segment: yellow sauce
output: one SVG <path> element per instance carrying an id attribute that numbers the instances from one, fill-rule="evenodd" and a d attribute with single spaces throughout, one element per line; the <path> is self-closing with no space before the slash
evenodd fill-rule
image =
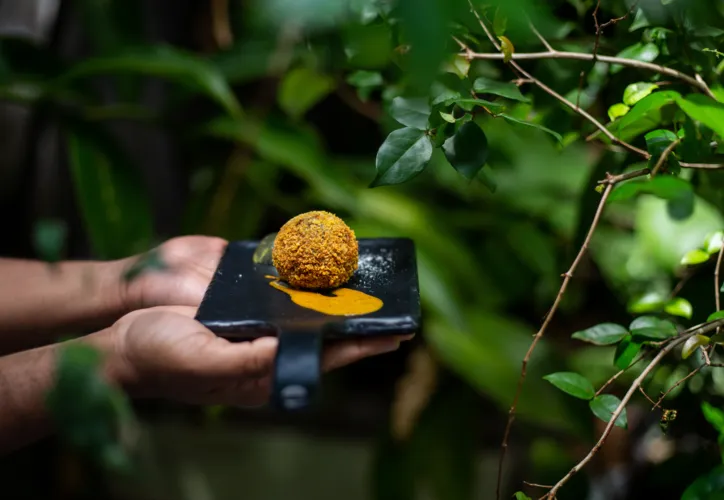
<path id="1" fill-rule="evenodd" d="M 332 291 L 330 296 L 311 291 L 293 289 L 280 283 L 277 277 L 271 276 L 265 276 L 274 280 L 269 285 L 289 295 L 292 301 L 299 306 L 330 315 L 348 316 L 369 314 L 378 310 L 383 306 L 383 302 L 379 299 L 359 291 L 347 288 L 339 288 Z"/>

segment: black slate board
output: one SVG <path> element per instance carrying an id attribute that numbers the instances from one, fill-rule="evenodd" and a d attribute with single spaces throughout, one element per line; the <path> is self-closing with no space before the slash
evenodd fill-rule
<path id="1" fill-rule="evenodd" d="M 381 299 L 385 305 L 376 312 L 359 316 L 338 316 L 328 315 L 298 306 L 288 295 L 270 286 L 268 275 L 277 275 L 273 266 L 254 264 L 252 257 L 259 241 L 238 241 L 229 243 L 195 318 L 218 335 L 233 341 L 238 341 L 293 331 L 320 332 L 326 338 L 356 338 L 383 335 L 402 335 L 416 333 L 420 327 L 420 299 L 414 242 L 406 238 L 388 238 L 370 239 L 360 238 L 359 242 L 360 266 L 354 276 L 344 287 L 358 290 Z"/>

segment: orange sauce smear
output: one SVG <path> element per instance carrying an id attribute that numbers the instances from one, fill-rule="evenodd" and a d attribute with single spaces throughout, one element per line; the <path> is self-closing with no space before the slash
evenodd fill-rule
<path id="1" fill-rule="evenodd" d="M 289 295 L 292 301 L 299 306 L 320 312 L 327 315 L 348 316 L 370 314 L 380 309 L 383 305 L 382 300 L 359 291 L 347 288 L 339 288 L 332 291 L 330 296 L 325 295 L 312 291 L 292 289 L 280 283 L 278 278 L 270 275 L 265 277 L 272 279 L 269 285 Z"/>

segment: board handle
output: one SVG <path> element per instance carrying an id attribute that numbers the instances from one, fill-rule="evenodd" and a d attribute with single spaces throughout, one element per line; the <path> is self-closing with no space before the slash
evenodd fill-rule
<path id="1" fill-rule="evenodd" d="M 298 331 L 294 332 L 281 332 L 278 336 L 278 348 L 275 359 L 272 389 L 272 403 L 279 409 L 285 411 L 298 411 L 306 409 L 312 405 L 320 386 L 321 374 L 322 336 L 320 332 Z"/>

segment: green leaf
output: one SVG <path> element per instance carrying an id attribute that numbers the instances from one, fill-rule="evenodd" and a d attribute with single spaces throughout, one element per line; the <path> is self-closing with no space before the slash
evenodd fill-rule
<path id="1" fill-rule="evenodd" d="M 463 56 L 456 54 L 450 60 L 446 62 L 444 66 L 444 70 L 451 73 L 456 75 L 461 79 L 467 78 L 470 67 L 470 60 Z"/>
<path id="2" fill-rule="evenodd" d="M 615 344 L 624 338 L 628 333 L 627 329 L 620 325 L 612 323 L 602 323 L 581 331 L 575 332 L 572 336 L 572 338 L 588 342 L 599 346 Z"/>
<path id="3" fill-rule="evenodd" d="M 690 217 L 694 213 L 695 197 L 693 190 L 679 192 L 681 193 L 674 198 L 667 201 L 667 211 L 670 217 L 674 220 L 684 220 Z"/>
<path id="4" fill-rule="evenodd" d="M 654 43 L 637 43 L 626 48 L 617 54 L 617 57 L 641 61 L 650 62 L 654 61 L 659 56 L 659 49 Z M 611 67 L 611 73 L 613 74 L 617 73 L 623 69 L 623 66 L 614 63 Z"/>
<path id="5" fill-rule="evenodd" d="M 497 36 L 500 42 L 501 50 L 504 56 L 503 61 L 507 64 L 512 58 L 513 53 L 514 55 L 515 49 L 513 44 L 506 36 Z"/>
<path id="6" fill-rule="evenodd" d="M 500 7 L 498 7 L 495 12 L 493 23 L 493 28 L 495 35 L 500 37 L 504 35 L 507 27 L 508 21 L 507 17 L 504 12 L 501 11 Z"/>
<path id="7" fill-rule="evenodd" d="M 719 408 L 715 407 L 709 403 L 704 400 L 701 404 L 701 409 L 703 414 L 705 418 L 714 428 L 719 434 L 724 434 L 724 411 Z"/>
<path id="8" fill-rule="evenodd" d="M 647 149 L 651 156 L 648 161 L 648 168 L 653 170 L 664 152 L 673 142 L 678 140 L 677 135 L 669 130 L 662 129 L 651 131 L 645 135 Z M 669 172 L 678 173 L 680 170 L 680 166 L 673 151 L 668 154 L 664 165 Z M 676 197 L 671 197 L 667 199 L 673 199 Z"/>
<path id="9" fill-rule="evenodd" d="M 525 121 L 504 113 L 501 113 L 496 115 L 505 119 L 510 122 L 534 128 L 545 132 L 553 136 L 560 144 L 564 140 L 560 134 L 542 125 L 536 123 Z"/>
<path id="10" fill-rule="evenodd" d="M 724 465 L 717 465 L 714 469 L 698 478 L 686 489 L 681 497 L 681 500 L 722 500 L 724 496 Z"/>
<path id="11" fill-rule="evenodd" d="M 439 113 L 440 115 L 446 122 L 450 123 L 454 123 L 458 120 L 451 114 L 440 111 Z"/>
<path id="12" fill-rule="evenodd" d="M 317 72 L 311 68 L 299 67 L 288 72 L 281 81 L 278 93 L 278 101 L 281 108 L 294 119 L 299 118 L 320 101 L 334 89 L 334 81 L 331 77 Z"/>
<path id="13" fill-rule="evenodd" d="M 422 131 L 407 127 L 391 132 L 378 151 L 376 159 L 376 168 L 377 174 L 370 187 L 399 184 L 410 180 L 424 170 L 432 156 L 433 147 L 429 137 Z"/>
<path id="14" fill-rule="evenodd" d="M 475 122 L 467 122 L 460 127 L 453 136 L 446 140 L 442 147 L 445 156 L 452 166 L 464 177 L 470 181 L 474 178 L 486 163 L 489 151 L 487 139 L 482 129 Z"/>
<path id="15" fill-rule="evenodd" d="M 711 129 L 720 136 L 724 138 L 724 103 L 718 102 L 711 98 L 701 94 L 689 94 L 685 98 L 679 97 L 677 103 L 685 113 L 693 119 L 702 123 Z"/>
<path id="16" fill-rule="evenodd" d="M 681 259 L 680 264 L 686 266 L 693 266 L 701 264 L 706 262 L 710 259 L 710 254 L 700 249 L 695 249 L 686 253 Z"/>
<path id="17" fill-rule="evenodd" d="M 391 116 L 397 121 L 407 127 L 420 130 L 426 130 L 428 127 L 428 123 L 431 112 L 431 110 L 425 99 L 419 98 L 413 98 L 395 97 L 392 101 L 390 109 Z"/>
<path id="18" fill-rule="evenodd" d="M 478 77 L 473 84 L 473 88 L 476 93 L 497 95 L 509 99 L 524 102 L 529 102 L 530 100 L 523 95 L 515 84 L 508 82 L 501 82 L 483 77 Z"/>
<path id="19" fill-rule="evenodd" d="M 644 9 L 638 8 L 633 21 L 629 28 L 629 32 L 632 32 L 642 28 L 650 26 L 650 23 L 645 14 Z"/>
<path id="20" fill-rule="evenodd" d="M 645 293 L 633 298 L 628 305 L 628 310 L 633 314 L 643 314 L 657 311 L 663 308 L 667 298 L 661 292 L 647 292 Z"/>
<path id="21" fill-rule="evenodd" d="M 641 344 L 634 341 L 631 335 L 627 335 L 618 345 L 614 355 L 614 363 L 619 369 L 624 370 L 628 368 L 639 352 L 641 348 Z"/>
<path id="22" fill-rule="evenodd" d="M 622 140 L 629 141 L 633 138 L 646 131 L 654 128 L 660 125 L 662 118 L 662 109 L 676 102 L 676 98 L 681 96 L 674 91 L 660 91 L 651 94 L 645 97 L 636 103 L 627 114 L 609 125 L 611 132 Z"/>
<path id="23" fill-rule="evenodd" d="M 614 189 L 609 197 L 609 201 L 620 201 L 629 199 L 639 194 L 650 194 L 666 200 L 674 200 L 679 199 L 689 193 L 693 193 L 693 188 L 690 183 L 680 178 L 667 175 L 659 175 L 648 180 L 642 179 L 636 179 L 621 184 Z"/>
<path id="24" fill-rule="evenodd" d="M 372 91 L 382 86 L 384 82 L 382 75 L 378 72 L 364 70 L 360 70 L 352 73 L 347 77 L 346 81 L 357 89 L 358 97 L 364 102 L 368 100 Z"/>
<path id="25" fill-rule="evenodd" d="M 633 320 L 629 327 L 632 336 L 636 340 L 662 340 L 678 335 L 676 327 L 671 321 L 658 318 L 654 316 L 642 316 Z"/>
<path id="26" fill-rule="evenodd" d="M 628 106 L 633 106 L 642 99 L 650 94 L 655 90 L 659 88 L 659 86 L 653 83 L 645 82 L 636 82 L 628 85 L 624 91 L 623 96 L 623 103 Z"/>
<path id="27" fill-rule="evenodd" d="M 608 423 L 621 402 L 619 398 L 610 394 L 604 394 L 597 396 L 589 402 L 590 408 L 594 415 L 603 421 Z M 616 420 L 615 426 L 627 429 L 627 419 L 626 410 L 625 407 Z"/>
<path id="28" fill-rule="evenodd" d="M 689 301 L 680 297 L 678 297 L 673 299 L 665 305 L 664 311 L 669 314 L 682 317 L 687 319 L 691 319 L 693 312 L 693 307 Z"/>
<path id="29" fill-rule="evenodd" d="M 630 107 L 623 103 L 617 103 L 609 107 L 608 112 L 609 120 L 613 121 L 625 115 L 630 111 Z"/>
<path id="30" fill-rule="evenodd" d="M 519 491 L 515 493 L 514 498 L 516 500 L 532 500 L 531 497 L 528 496 L 524 493 L 520 491 Z"/>
<path id="31" fill-rule="evenodd" d="M 384 82 L 381 73 L 374 71 L 362 70 L 358 70 L 349 74 L 346 80 L 349 84 L 357 88 L 380 87 Z"/>
<path id="32" fill-rule="evenodd" d="M 140 48 L 120 55 L 87 59 L 72 66 L 71 70 L 55 81 L 53 85 L 60 87 L 70 84 L 77 80 L 108 74 L 130 74 L 159 77 L 208 96 L 223 106 L 229 115 L 237 117 L 241 115 L 241 107 L 223 75 L 218 69 L 207 61 L 193 54 L 168 46 L 163 45 Z"/>
<path id="33" fill-rule="evenodd" d="M 36 252 L 41 259 L 47 262 L 54 263 L 60 261 L 63 257 L 67 234 L 67 226 L 65 221 L 57 219 L 44 219 L 38 221 L 34 228 L 33 237 L 33 241 Z"/>
<path id="34" fill-rule="evenodd" d="M 724 231 L 715 231 L 707 236 L 704 242 L 703 247 L 706 252 L 710 255 L 716 254 L 721 250 L 724 239 Z"/>
<path id="35" fill-rule="evenodd" d="M 125 163 L 123 153 L 97 131 L 85 130 L 70 130 L 67 132 L 69 160 L 76 198 L 81 210 L 94 255 L 100 259 L 114 259 L 129 256 L 145 250 L 150 246 L 153 235 L 152 214 L 149 200 L 141 176 L 132 166 Z"/>
<path id="36" fill-rule="evenodd" d="M 483 170 L 479 173 L 478 178 L 483 185 L 492 193 L 495 193 L 497 189 L 497 183 L 494 177 L 492 177 L 488 171 Z"/>
<path id="37" fill-rule="evenodd" d="M 707 322 L 711 322 L 720 319 L 724 318 L 724 310 L 720 310 L 722 311 L 717 311 L 713 313 L 707 318 Z"/>
<path id="38" fill-rule="evenodd" d="M 500 103 L 493 102 L 481 99 L 469 98 L 459 98 L 447 102 L 450 104 L 454 103 L 462 108 L 467 111 L 471 111 L 475 107 L 477 106 L 485 108 L 494 113 L 498 113 L 496 111 L 505 109 L 505 105 Z"/>
<path id="39" fill-rule="evenodd" d="M 710 338 L 706 336 L 702 335 L 694 335 L 686 340 L 683 346 L 682 351 L 682 359 L 686 359 L 692 355 L 697 349 L 710 343 Z"/>
<path id="40" fill-rule="evenodd" d="M 580 399 L 589 400 L 594 397 L 595 391 L 590 381 L 584 377 L 574 372 L 557 372 L 542 377 L 556 387 L 566 393 Z"/>

